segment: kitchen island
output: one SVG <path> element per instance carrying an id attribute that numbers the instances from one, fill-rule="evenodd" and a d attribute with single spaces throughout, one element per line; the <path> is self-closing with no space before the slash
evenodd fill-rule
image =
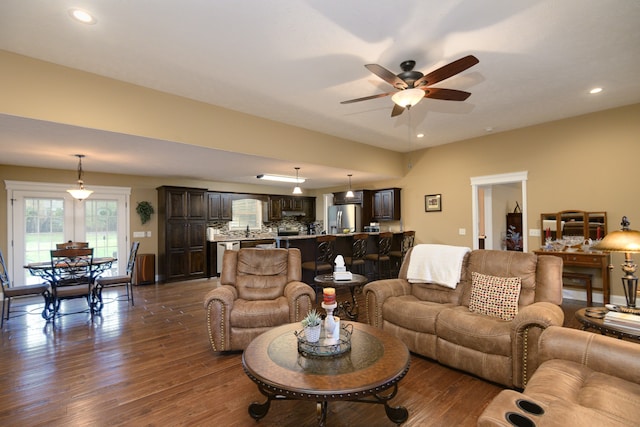
<path id="1" fill-rule="evenodd" d="M 220 236 L 214 241 L 208 245 L 209 251 L 216 247 L 212 243 L 234 241 L 240 241 L 240 248 L 249 247 L 255 247 L 258 242 L 262 244 L 274 242 L 276 247 L 281 248 L 296 248 L 300 249 L 303 262 L 314 260 L 314 254 L 315 240 L 318 235 L 305 235 L 283 236 L 261 234 L 248 237 L 226 237 Z M 335 255 L 341 255 L 344 257 L 351 256 L 352 252 L 353 237 L 355 233 L 340 233 L 336 235 L 335 251 Z M 367 244 L 367 253 L 375 253 L 377 249 L 377 236 L 381 233 L 377 232 L 368 232 L 369 238 Z M 403 232 L 394 232 L 393 242 L 391 250 L 400 250 L 403 236 Z M 215 266 L 209 265 L 208 270 L 208 277 L 215 275 Z M 215 263 L 215 254 L 211 254 L 214 256 L 208 256 L 209 264 Z M 306 283 L 313 283 L 313 277 L 304 279 Z"/>

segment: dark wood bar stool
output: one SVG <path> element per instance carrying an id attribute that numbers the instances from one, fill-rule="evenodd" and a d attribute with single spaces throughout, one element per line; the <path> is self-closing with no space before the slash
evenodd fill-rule
<path id="1" fill-rule="evenodd" d="M 367 249 L 367 243 L 369 235 L 366 233 L 361 233 L 353 235 L 352 251 L 351 256 L 345 256 L 344 258 L 347 269 L 353 273 L 364 275 L 366 274 L 366 262 L 365 257 Z"/>
<path id="2" fill-rule="evenodd" d="M 401 266 L 405 256 L 409 249 L 410 249 L 414 246 L 415 236 L 415 231 L 404 231 L 403 234 L 401 243 L 400 250 L 396 250 L 390 251 L 389 255 L 391 258 L 394 270 L 394 277 L 397 277 Z"/>
<path id="3" fill-rule="evenodd" d="M 314 287 L 316 294 L 316 300 L 318 297 L 318 290 L 323 289 L 317 286 L 314 281 L 315 276 L 322 274 L 328 274 L 333 272 L 335 255 L 335 244 L 336 236 L 332 235 L 321 235 L 316 237 L 316 242 L 314 249 L 314 260 L 303 262 L 302 267 L 303 272 L 310 272 L 313 276 L 307 283 Z"/>
<path id="4" fill-rule="evenodd" d="M 390 251 L 393 237 L 393 233 L 389 232 L 379 233 L 377 244 L 377 252 L 365 255 L 365 259 L 371 261 L 373 265 L 374 276 L 378 279 L 387 278 L 391 278 L 391 265 L 389 253 Z M 383 270 L 386 270 L 386 272 L 383 277 Z"/>

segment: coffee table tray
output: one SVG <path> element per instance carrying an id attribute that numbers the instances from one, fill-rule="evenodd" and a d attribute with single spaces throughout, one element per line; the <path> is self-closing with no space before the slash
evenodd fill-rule
<path id="1" fill-rule="evenodd" d="M 298 344 L 298 352 L 305 357 L 334 357 L 345 353 L 351 350 L 351 338 L 353 331 L 353 324 L 342 324 L 340 330 L 340 337 L 337 339 L 331 339 L 326 337 L 324 327 L 323 327 L 319 341 L 311 343 L 307 341 L 304 330 L 296 331 L 293 333 L 296 335 Z"/>

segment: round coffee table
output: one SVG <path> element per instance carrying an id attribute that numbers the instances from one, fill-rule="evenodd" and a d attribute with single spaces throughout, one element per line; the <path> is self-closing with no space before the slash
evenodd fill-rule
<path id="1" fill-rule="evenodd" d="M 607 311 L 607 309 L 603 307 L 589 307 L 585 308 L 582 308 L 576 311 L 575 315 L 576 319 L 582 324 L 582 330 L 595 329 L 604 335 L 608 334 L 620 338 L 628 338 L 636 340 L 640 340 L 640 333 L 636 333 L 604 323 L 604 318 L 599 316 L 588 315 L 588 310 L 598 310 L 604 315 Z"/>
<path id="2" fill-rule="evenodd" d="M 263 403 L 254 402 L 249 405 L 248 412 L 254 419 L 259 420 L 267 414 L 272 400 L 309 400 L 316 401 L 318 426 L 325 426 L 328 401 L 348 401 L 383 404 L 388 418 L 399 425 L 408 419 L 408 411 L 403 407 L 390 407 L 387 402 L 397 395 L 398 384 L 408 371 L 410 361 L 409 352 L 405 344 L 397 338 L 381 330 L 362 323 L 353 322 L 353 333 L 351 337 L 351 350 L 339 356 L 327 356 L 305 357 L 298 352 L 297 338 L 294 332 L 301 329 L 300 323 L 289 324 L 277 327 L 255 338 L 244 351 L 242 358 L 243 367 L 249 378 L 257 384 L 259 391 L 268 399 Z"/>
<path id="3" fill-rule="evenodd" d="M 338 306 L 335 314 L 343 313 L 352 321 L 356 320 L 359 313 L 359 309 L 355 292 L 358 288 L 366 284 L 368 279 L 365 276 L 357 274 L 352 274 L 352 278 L 349 280 L 335 280 L 332 274 L 326 274 L 324 275 L 319 275 L 314 278 L 314 283 L 322 287 L 333 287 L 337 290 L 343 288 L 348 288 L 351 294 L 351 301 L 338 301 Z"/>

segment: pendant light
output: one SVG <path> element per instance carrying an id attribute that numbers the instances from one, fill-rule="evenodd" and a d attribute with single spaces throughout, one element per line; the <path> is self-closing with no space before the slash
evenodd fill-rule
<path id="1" fill-rule="evenodd" d="M 352 190 L 351 180 L 352 174 L 348 174 L 349 182 L 349 189 L 346 194 L 345 197 L 348 198 L 353 198 L 354 196 L 354 194 Z"/>
<path id="2" fill-rule="evenodd" d="M 85 157 L 83 154 L 76 154 L 75 156 L 79 158 L 78 169 L 78 178 L 77 182 L 78 184 L 78 188 L 69 189 L 67 192 L 70 193 L 73 198 L 81 201 L 89 197 L 94 191 L 85 189 L 83 179 L 82 158 Z"/>
<path id="3" fill-rule="evenodd" d="M 300 168 L 299 167 L 295 167 L 296 173 L 296 185 L 293 190 L 293 194 L 302 194 L 302 191 L 299 185 L 299 181 L 298 174 Z"/>

